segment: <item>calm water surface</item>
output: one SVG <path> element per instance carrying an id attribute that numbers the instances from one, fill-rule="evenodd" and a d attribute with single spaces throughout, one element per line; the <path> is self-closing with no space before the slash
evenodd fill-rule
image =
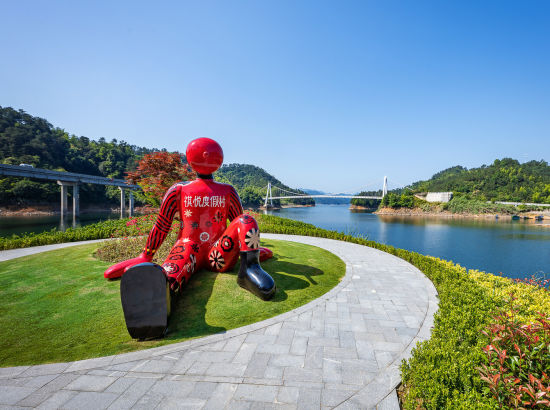
<path id="1" fill-rule="evenodd" d="M 352 212 L 345 206 L 318 205 L 310 208 L 289 208 L 268 212 L 271 214 L 302 221 L 327 229 L 363 236 L 375 241 L 401 248 L 454 261 L 465 267 L 478 269 L 511 277 L 526 277 L 535 274 L 541 275 L 546 272 L 550 278 L 550 226 L 542 226 L 550 224 L 548 219 L 540 223 L 529 223 L 522 221 L 463 218 L 414 217 L 384 216 L 360 212 Z"/>
<path id="2" fill-rule="evenodd" d="M 96 213 L 87 213 L 83 214 L 74 222 L 71 215 L 61 219 L 60 215 L 55 215 L 19 216 L 6 216 L 0 217 L 0 237 L 8 237 L 14 234 L 20 234 L 28 232 L 33 232 L 37 233 L 47 231 L 54 229 L 65 230 L 65 228 L 82 226 L 110 219 L 118 219 L 121 213 L 101 212 Z"/>
<path id="3" fill-rule="evenodd" d="M 474 268 L 511 277 L 525 277 L 546 272 L 550 278 L 550 228 L 548 219 L 540 223 L 529 223 L 522 221 L 458 218 L 380 216 L 362 212 L 351 212 L 347 206 L 320 205 L 310 208 L 288 208 L 268 213 L 310 223 L 323 228 L 367 237 L 369 239 L 401 248 L 454 261 L 468 268 Z M 72 227 L 72 220 L 69 216 L 62 223 L 59 216 L 0 217 L 0 236 L 9 236 L 26 232 L 40 232 L 56 228 Z M 101 213 L 99 214 L 83 214 L 75 225 L 80 226 L 108 219 L 118 219 L 119 213 Z"/>

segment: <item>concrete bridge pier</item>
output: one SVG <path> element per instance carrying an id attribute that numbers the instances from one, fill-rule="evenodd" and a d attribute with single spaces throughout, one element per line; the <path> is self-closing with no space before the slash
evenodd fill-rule
<path id="1" fill-rule="evenodd" d="M 126 188 L 122 187 L 117 187 L 120 189 L 121 193 L 120 199 L 121 203 L 120 213 L 120 217 L 123 218 L 125 217 L 125 192 Z M 129 193 L 129 208 L 128 210 L 129 216 L 133 216 L 134 212 L 134 199 L 133 192 L 130 188 Z"/>
<path id="2" fill-rule="evenodd" d="M 79 216 L 79 183 L 74 183 L 63 181 L 56 181 L 61 187 L 61 215 L 62 219 L 67 213 L 68 211 L 68 187 L 71 186 L 73 187 L 73 219 Z"/>
<path id="3" fill-rule="evenodd" d="M 125 208 L 125 188 L 121 187 L 119 187 L 120 193 L 120 218 L 124 218 Z"/>
<path id="4" fill-rule="evenodd" d="M 130 190 L 129 195 L 129 215 L 131 218 L 134 214 L 134 199 L 133 192 L 134 191 Z"/>

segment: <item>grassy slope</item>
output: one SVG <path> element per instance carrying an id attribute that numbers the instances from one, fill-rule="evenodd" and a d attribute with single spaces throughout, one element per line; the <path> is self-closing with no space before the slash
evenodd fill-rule
<path id="1" fill-rule="evenodd" d="M 126 330 L 119 298 L 119 281 L 105 281 L 102 274 L 108 264 L 95 259 L 92 255 L 98 245 L 94 244 L 68 248 L 0 263 L 0 325 L 3 335 L 0 341 L 0 366 L 9 366 L 75 360 L 119 353 L 152 347 L 216 333 L 271 317 L 306 303 L 325 293 L 337 284 L 345 272 L 345 264 L 334 255 L 322 249 L 305 245 L 272 240 L 261 242 L 274 250 L 276 258 L 263 263 L 263 267 L 273 275 L 279 290 L 272 301 L 264 302 L 238 287 L 234 273 L 223 274 L 200 272 L 194 276 L 175 307 L 166 338 L 158 341 L 138 342 L 132 340 Z"/>

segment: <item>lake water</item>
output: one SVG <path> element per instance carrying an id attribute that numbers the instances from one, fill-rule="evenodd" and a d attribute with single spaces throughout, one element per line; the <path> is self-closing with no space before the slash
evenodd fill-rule
<path id="1" fill-rule="evenodd" d="M 62 219 L 59 215 L 15 216 L 6 216 L 0 217 L 0 236 L 7 237 L 13 234 L 21 234 L 27 232 L 33 232 L 37 233 L 51 230 L 55 228 L 63 231 L 67 228 L 87 225 L 101 221 L 111 219 L 118 219 L 120 216 L 120 212 L 110 213 L 112 212 L 99 212 L 95 213 L 84 213 L 74 222 L 71 214 Z"/>
<path id="2" fill-rule="evenodd" d="M 540 223 L 529 223 L 525 221 L 496 220 L 492 219 L 391 216 L 383 216 L 362 212 L 352 212 L 345 206 L 318 205 L 314 207 L 302 208 L 288 208 L 268 212 L 272 214 L 313 224 L 322 228 L 363 236 L 375 241 L 401 248 L 454 261 L 465 267 L 478 269 L 515 278 L 529 277 L 534 274 L 541 275 L 545 272 L 550 279 L 550 226 L 542 226 L 550 223 L 548 219 Z"/>
<path id="3" fill-rule="evenodd" d="M 474 268 L 511 277 L 526 277 L 536 274 L 548 273 L 550 278 L 550 226 L 542 226 L 550 223 L 548 219 L 540 223 L 529 223 L 522 221 L 464 218 L 378 216 L 370 213 L 350 211 L 347 205 L 317 205 L 316 207 L 300 208 L 289 208 L 268 212 L 272 214 L 313 224 L 322 228 L 363 236 L 369 239 L 401 248 L 454 261 L 468 268 Z M 62 224 L 59 216 L 0 217 L 0 236 L 9 236 L 14 233 L 37 232 L 73 226 L 71 217 L 65 218 Z M 99 213 L 95 214 L 83 214 L 76 224 L 78 226 L 86 225 L 102 220 L 119 218 L 119 213 Z"/>

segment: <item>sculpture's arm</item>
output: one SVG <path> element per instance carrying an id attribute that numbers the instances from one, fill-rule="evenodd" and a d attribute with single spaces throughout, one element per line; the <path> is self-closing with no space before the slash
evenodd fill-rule
<path id="1" fill-rule="evenodd" d="M 117 263 L 109 268 L 104 273 L 104 277 L 109 279 L 121 277 L 128 268 L 137 264 L 151 261 L 155 253 L 162 244 L 168 234 L 172 224 L 175 214 L 178 208 L 181 185 L 175 184 L 167 191 L 162 201 L 159 213 L 156 221 L 147 239 L 146 245 L 142 252 L 138 257 Z"/>
<path id="2" fill-rule="evenodd" d="M 231 186 L 231 191 L 229 197 L 229 199 L 228 218 L 230 222 L 234 220 L 237 217 L 244 213 L 240 198 L 236 190 L 232 187 Z"/>
<path id="3" fill-rule="evenodd" d="M 178 209 L 181 185 L 179 184 L 175 184 L 167 191 L 162 201 L 159 213 L 155 224 L 150 232 L 144 249 L 140 256 L 151 260 L 158 249 L 162 244 L 169 232 L 176 212 Z"/>

